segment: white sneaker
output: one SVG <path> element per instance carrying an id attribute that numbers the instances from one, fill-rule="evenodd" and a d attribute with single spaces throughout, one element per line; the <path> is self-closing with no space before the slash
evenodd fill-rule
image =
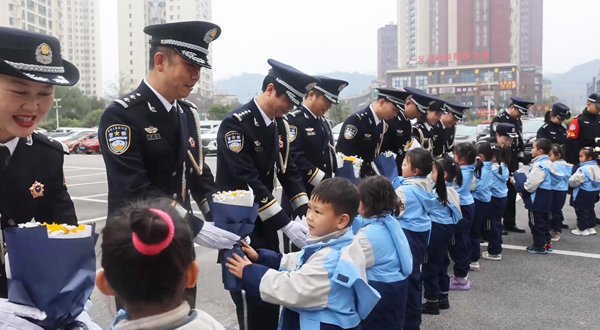
<path id="1" fill-rule="evenodd" d="M 589 236 L 590 234 L 589 230 L 587 229 L 581 231 L 577 228 L 575 229 L 570 232 L 574 235 L 579 236 Z"/>
<path id="2" fill-rule="evenodd" d="M 481 268 L 479 262 L 471 262 L 470 265 L 470 270 L 473 271 L 481 271 Z"/>
<path id="3" fill-rule="evenodd" d="M 596 235 L 597 233 L 595 229 L 596 228 L 589 228 L 587 229 L 590 235 Z"/>

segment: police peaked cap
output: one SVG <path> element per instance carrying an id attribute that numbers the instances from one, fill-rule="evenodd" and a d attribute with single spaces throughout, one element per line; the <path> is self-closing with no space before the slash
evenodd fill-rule
<path id="1" fill-rule="evenodd" d="M 552 107 L 551 113 L 562 118 L 563 119 L 569 119 L 571 116 L 570 108 L 564 104 L 562 103 L 555 103 Z"/>
<path id="2" fill-rule="evenodd" d="M 315 76 L 319 81 L 314 89 L 318 90 L 323 93 L 326 98 L 330 101 L 335 104 L 339 104 L 339 95 L 342 90 L 347 87 L 349 83 L 343 80 L 331 78 L 323 76 Z"/>
<path id="3" fill-rule="evenodd" d="M 320 81 L 318 78 L 311 76 L 300 71 L 295 68 L 272 59 L 268 59 L 268 64 L 272 67 L 267 75 L 271 77 L 284 88 L 285 94 L 292 103 L 296 106 L 300 106 L 302 100 L 307 92 L 314 88 Z"/>
<path id="4" fill-rule="evenodd" d="M 526 100 L 521 98 L 515 97 L 511 97 L 512 102 L 514 107 L 518 109 L 519 112 L 524 115 L 527 115 L 529 108 L 535 104 L 535 102 L 529 101 Z"/>
<path id="5" fill-rule="evenodd" d="M 220 36 L 221 32 L 221 28 L 217 25 L 209 22 L 201 21 L 188 21 L 186 22 L 180 22 L 152 25 L 144 27 L 144 32 L 150 36 L 150 45 L 155 46 L 159 46 L 172 48 L 185 59 L 202 67 L 212 68 L 208 61 L 209 49 L 209 44 Z"/>
<path id="6" fill-rule="evenodd" d="M 411 95 L 409 92 L 391 88 L 377 88 L 378 93 L 378 97 L 384 98 L 386 100 L 392 103 L 401 110 L 405 110 L 405 105 L 407 98 Z"/>
<path id="7" fill-rule="evenodd" d="M 78 81 L 80 76 L 77 68 L 71 63 L 63 59 L 61 55 L 61 49 L 59 40 L 53 36 L 16 29 L 4 27 L 0 27 L 0 74 L 52 85 L 71 86 L 75 85 Z"/>
<path id="8" fill-rule="evenodd" d="M 444 106 L 445 102 L 418 89 L 409 87 L 405 87 L 404 90 L 412 95 L 411 101 L 416 105 L 418 109 L 421 113 L 425 113 L 429 110 L 434 111 L 444 111 Z"/>
<path id="9" fill-rule="evenodd" d="M 456 102 L 446 102 L 445 107 L 446 111 L 450 113 L 458 120 L 462 120 L 464 111 L 470 108 L 470 107 L 463 104 L 464 103 Z"/>
<path id="10" fill-rule="evenodd" d="M 518 134 L 516 130 L 516 126 L 512 124 L 508 123 L 494 123 L 495 127 L 494 131 L 500 135 L 503 136 L 508 136 L 512 138 L 517 138 Z"/>

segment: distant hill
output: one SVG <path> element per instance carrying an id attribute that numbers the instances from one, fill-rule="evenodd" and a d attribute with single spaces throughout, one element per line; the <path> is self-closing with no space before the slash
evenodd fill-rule
<path id="1" fill-rule="evenodd" d="M 215 81 L 214 86 L 214 90 L 226 90 L 231 94 L 237 96 L 240 103 L 244 103 L 259 93 L 265 75 L 259 74 L 244 73 L 224 80 Z M 342 98 L 350 96 L 359 95 L 362 90 L 370 86 L 372 81 L 377 78 L 373 75 L 362 74 L 355 72 L 351 73 L 347 72 L 334 72 L 330 73 L 318 74 L 348 81 L 350 85 L 342 91 L 341 96 Z"/>
<path id="2" fill-rule="evenodd" d="M 552 81 L 552 86 L 553 94 L 561 99 L 561 101 L 569 106 L 573 109 L 579 110 L 583 108 L 585 105 L 587 97 L 586 93 L 587 83 L 591 83 L 594 76 L 597 78 L 600 67 L 600 58 L 586 63 L 578 65 L 565 73 L 561 74 L 548 74 L 544 75 L 544 78 Z"/>

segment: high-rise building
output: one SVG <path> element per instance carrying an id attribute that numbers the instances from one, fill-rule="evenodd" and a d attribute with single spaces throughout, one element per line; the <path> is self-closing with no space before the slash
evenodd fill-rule
<path id="1" fill-rule="evenodd" d="M 27 30 L 33 32 L 52 35 L 60 39 L 61 45 L 61 55 L 78 67 L 80 74 L 80 80 L 76 86 L 85 94 L 91 96 L 103 97 L 102 84 L 102 73 L 100 55 L 100 42 L 99 0 L 0 0 L 0 25 Z"/>
<path id="2" fill-rule="evenodd" d="M 149 38 L 143 31 L 144 27 L 148 25 L 173 22 L 197 20 L 208 21 L 212 20 L 211 0 L 118 0 L 118 33 L 119 55 L 119 82 L 134 88 L 147 75 L 149 63 Z M 202 68 L 200 78 L 193 93 L 202 100 L 206 100 L 212 97 L 213 81 L 211 70 Z M 209 63 L 212 63 L 212 55 L 209 55 Z"/>
<path id="3" fill-rule="evenodd" d="M 384 81 L 386 76 L 386 71 L 390 69 L 397 68 L 398 59 L 397 50 L 397 25 L 388 24 L 388 25 L 378 29 L 378 80 Z"/>

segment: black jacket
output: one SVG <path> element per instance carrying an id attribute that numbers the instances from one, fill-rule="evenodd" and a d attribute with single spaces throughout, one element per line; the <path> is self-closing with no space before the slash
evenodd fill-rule
<path id="1" fill-rule="evenodd" d="M 384 138 L 381 149 L 381 152 L 391 151 L 397 154 L 396 161 L 398 168 L 398 173 L 402 173 L 402 163 L 404 159 L 407 144 L 412 140 L 412 125 L 409 119 L 405 117 L 403 113 L 399 111 L 399 115 L 390 120 L 386 121 L 387 125 L 387 129 L 384 134 Z"/>
<path id="2" fill-rule="evenodd" d="M 584 147 L 593 147 L 600 146 L 600 142 L 596 140 L 600 137 L 600 115 L 596 115 L 589 112 L 586 109 L 579 115 L 574 118 L 570 123 L 567 135 L 567 154 L 566 161 L 573 164 L 579 164 L 579 151 Z"/>
<path id="3" fill-rule="evenodd" d="M 513 140 L 511 147 L 512 152 L 510 164 L 507 164 L 510 172 L 512 173 L 518 169 L 518 164 L 523 161 L 524 157 L 525 146 L 523 138 L 523 127 L 521 118 L 515 119 L 506 111 L 502 111 L 501 113 L 495 116 L 490 124 L 490 136 L 495 142 L 496 138 L 495 125 L 497 123 L 509 123 L 515 125 L 516 130 L 518 137 Z"/>

